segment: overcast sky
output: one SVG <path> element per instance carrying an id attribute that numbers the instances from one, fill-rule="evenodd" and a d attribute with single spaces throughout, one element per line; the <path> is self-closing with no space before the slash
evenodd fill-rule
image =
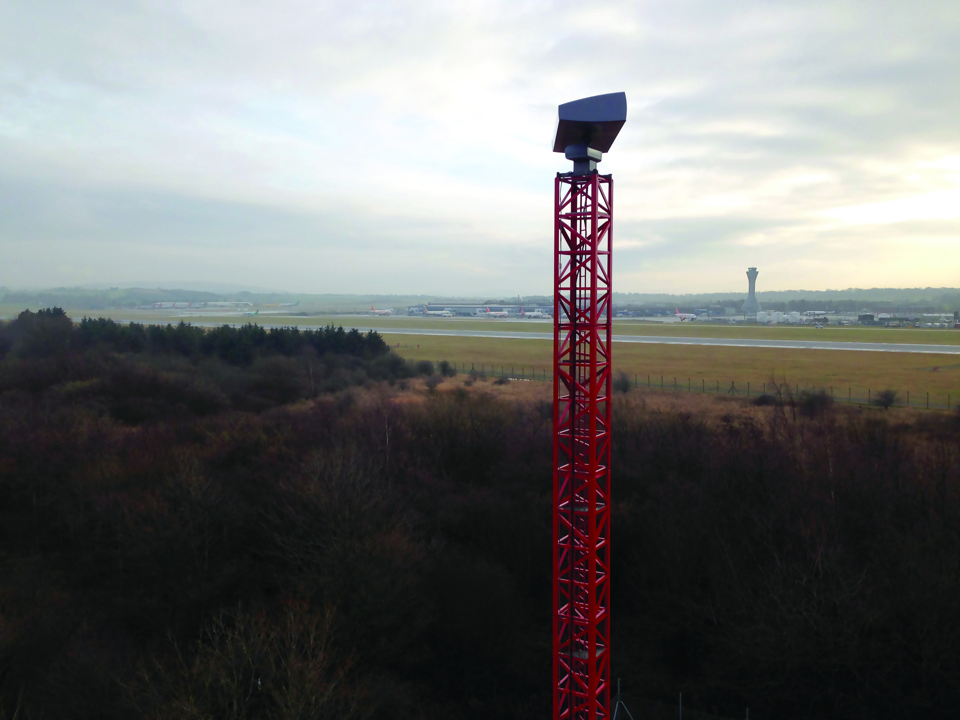
<path id="1" fill-rule="evenodd" d="M 759 290 L 960 285 L 960 6 L 957 1 L 641 2 L 271 0 L 202 1 L 6 0 L 0 3 L 0 285 L 15 287 L 141 282 L 206 281 L 308 292 L 470 294 L 550 293 L 553 175 L 570 165 L 551 150 L 557 103 L 622 89 L 628 96 L 628 122 L 599 169 L 616 177 L 614 288 L 622 292 L 701 292 L 745 289 L 747 265 L 760 267 Z"/>

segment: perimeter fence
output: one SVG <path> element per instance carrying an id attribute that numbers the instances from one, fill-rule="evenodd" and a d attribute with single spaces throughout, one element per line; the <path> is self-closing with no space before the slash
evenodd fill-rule
<path id="1" fill-rule="evenodd" d="M 935 393 L 887 388 L 858 388 L 855 394 L 853 386 L 840 387 L 830 386 L 802 385 L 794 383 L 760 382 L 698 378 L 680 378 L 676 376 L 627 374 L 615 372 L 614 389 L 624 391 L 631 388 L 703 394 L 739 396 L 758 398 L 765 396 L 776 402 L 798 401 L 812 395 L 829 396 L 832 402 L 845 404 L 937 410 L 952 410 L 956 408 L 956 396 L 951 393 Z M 525 381 L 552 381 L 552 371 L 530 366 L 515 366 L 468 363 L 453 363 L 458 371 L 476 377 L 489 377 L 497 379 Z"/>

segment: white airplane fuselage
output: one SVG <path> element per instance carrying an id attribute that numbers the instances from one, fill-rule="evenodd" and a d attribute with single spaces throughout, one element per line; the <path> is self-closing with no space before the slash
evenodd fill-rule
<path id="1" fill-rule="evenodd" d="M 486 308 L 486 312 L 481 314 L 482 317 L 491 318 L 506 318 L 510 315 L 505 311 L 490 311 L 489 308 Z"/>

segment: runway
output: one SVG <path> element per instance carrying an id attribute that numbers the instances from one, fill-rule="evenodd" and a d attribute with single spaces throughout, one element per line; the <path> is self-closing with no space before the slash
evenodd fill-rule
<path id="1" fill-rule="evenodd" d="M 960 345 L 939 345 L 892 343 L 838 342 L 810 340 L 772 340 L 758 339 L 613 335 L 613 343 L 655 344 L 761 348 L 801 350 L 827 350 L 949 355 L 960 356 Z M 385 335 L 442 336 L 501 339 L 553 340 L 552 332 L 524 332 L 485 330 L 475 330 L 380 327 L 370 324 L 357 323 L 355 326 L 362 330 L 372 329 Z M 294 323 L 275 324 L 258 323 L 265 328 L 273 328 L 298 326 Z M 225 323 L 193 323 L 202 326 L 218 326 Z M 300 329 L 311 329 L 317 326 L 303 324 Z M 244 323 L 227 323 L 237 325 Z"/>

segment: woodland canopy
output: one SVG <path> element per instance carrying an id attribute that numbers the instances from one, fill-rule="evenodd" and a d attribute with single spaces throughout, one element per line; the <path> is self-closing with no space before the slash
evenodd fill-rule
<path id="1" fill-rule="evenodd" d="M 0 328 L 0 718 L 527 718 L 550 713 L 552 425 L 549 401 L 496 394 L 483 379 L 413 382 L 417 369 L 390 352 L 377 335 L 327 328 L 308 333 L 247 328 L 206 331 L 184 325 L 153 329 L 90 319 L 74 324 L 60 311 L 25 314 Z M 954 718 L 960 697 L 960 418 L 943 413 L 773 404 L 759 408 L 737 399 L 700 399 L 630 391 L 614 398 L 613 467 L 612 659 L 634 717 L 675 717 L 679 691 L 688 717 L 733 717 L 832 718 Z"/>

